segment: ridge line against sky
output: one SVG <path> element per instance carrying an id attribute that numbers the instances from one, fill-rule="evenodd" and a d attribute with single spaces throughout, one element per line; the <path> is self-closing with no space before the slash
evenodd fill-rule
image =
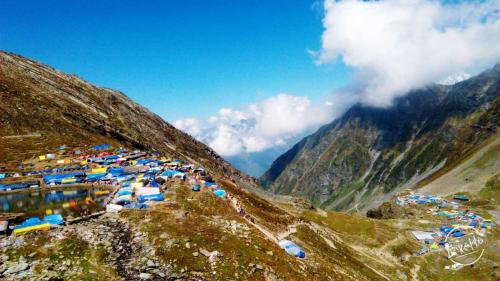
<path id="1" fill-rule="evenodd" d="M 390 106 L 393 99 L 413 89 L 435 82 L 453 83 L 479 72 L 500 60 L 500 1 L 437 1 L 417 0 L 355 1 L 303 1 L 202 1 L 153 1 L 146 4 L 137 2 L 124 4 L 120 1 L 49 2 L 29 1 L 1 1 L 0 6 L 0 48 L 33 58 L 63 71 L 76 74 L 93 83 L 122 91 L 133 99 L 213 148 L 225 157 L 258 152 L 278 146 L 283 146 L 339 116 L 349 105 L 358 102 L 374 106 Z"/>

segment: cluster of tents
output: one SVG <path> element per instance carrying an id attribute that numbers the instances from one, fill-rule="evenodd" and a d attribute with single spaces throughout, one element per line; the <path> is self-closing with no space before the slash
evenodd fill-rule
<path id="1" fill-rule="evenodd" d="M 27 219 L 18 225 L 13 228 L 13 234 L 18 235 L 27 233 L 32 231 L 43 230 L 48 230 L 52 228 L 65 224 L 63 217 L 59 214 L 52 214 L 50 215 L 46 215 L 42 220 L 37 217 L 32 217 Z"/>
<path id="2" fill-rule="evenodd" d="M 40 181 L 33 180 L 31 181 L 27 181 L 12 183 L 0 184 L 0 191 L 9 191 L 23 189 L 32 188 L 36 188 L 40 187 Z"/>
<path id="3" fill-rule="evenodd" d="M 440 226 L 439 229 L 434 229 L 431 231 L 422 231 L 416 230 L 411 232 L 417 240 L 429 246 L 425 247 L 415 254 L 418 256 L 422 255 L 432 250 L 436 250 L 440 247 L 446 248 L 446 238 L 449 237 L 457 238 L 465 236 L 469 233 L 477 232 L 481 235 L 486 235 L 488 230 L 492 229 L 494 225 L 491 220 L 485 219 L 462 205 L 458 202 L 448 200 L 442 197 L 431 195 L 426 195 L 410 192 L 409 194 L 401 195 L 396 198 L 396 204 L 404 206 L 409 205 L 432 206 L 426 211 L 434 216 L 445 217 L 449 222 Z M 457 201 L 469 201 L 467 195 L 456 195 L 453 199 Z"/>

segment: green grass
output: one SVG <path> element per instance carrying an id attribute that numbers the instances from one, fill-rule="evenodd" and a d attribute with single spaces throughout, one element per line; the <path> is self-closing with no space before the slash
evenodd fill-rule
<path id="1" fill-rule="evenodd" d="M 482 199 L 486 200 L 493 201 L 492 203 L 496 204 L 500 204 L 500 173 L 493 176 L 486 182 L 485 186 L 479 193 L 479 197 Z"/>
<path id="2" fill-rule="evenodd" d="M 377 247 L 382 245 L 388 241 L 397 237 L 397 230 L 384 222 L 346 214 L 337 212 L 328 212 L 327 218 L 311 211 L 304 213 L 304 219 L 307 220 L 312 221 L 325 226 L 341 234 L 347 241 L 360 243 L 369 247 Z"/>

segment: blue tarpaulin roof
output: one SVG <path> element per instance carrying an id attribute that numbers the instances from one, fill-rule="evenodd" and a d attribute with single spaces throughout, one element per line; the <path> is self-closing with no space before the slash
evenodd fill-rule
<path id="1" fill-rule="evenodd" d="M 164 195 L 161 193 L 156 193 L 158 194 L 154 194 L 142 195 L 138 196 L 138 201 L 139 203 L 143 203 L 149 201 L 163 201 L 164 199 Z"/>
<path id="2" fill-rule="evenodd" d="M 124 173 L 124 168 L 122 167 L 113 167 L 108 169 L 108 173 L 110 173 L 114 176 L 116 176 L 120 175 Z"/>
<path id="3" fill-rule="evenodd" d="M 44 182 L 49 183 L 56 182 L 61 180 L 65 178 L 81 177 L 85 176 L 85 173 L 83 172 L 74 172 L 72 173 L 60 174 L 48 175 L 43 177 Z"/>
<path id="4" fill-rule="evenodd" d="M 93 146 L 93 149 L 96 150 L 102 150 L 111 148 L 111 145 L 107 144 L 99 144 L 101 145 L 97 145 Z"/>
<path id="5" fill-rule="evenodd" d="M 62 216 L 59 214 L 54 214 L 50 215 L 46 215 L 44 218 L 44 221 L 52 225 L 60 225 L 64 224 L 64 220 Z"/>
<path id="6" fill-rule="evenodd" d="M 97 173 L 95 174 L 90 174 L 87 176 L 87 180 L 91 181 L 94 180 L 98 180 L 106 176 L 106 173 Z"/>

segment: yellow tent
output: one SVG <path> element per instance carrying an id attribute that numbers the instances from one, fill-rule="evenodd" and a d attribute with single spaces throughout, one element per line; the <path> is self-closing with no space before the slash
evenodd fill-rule
<path id="1" fill-rule="evenodd" d="M 51 215 L 53 213 L 52 209 L 46 209 L 45 213 L 47 214 L 45 215 Z"/>
<path id="2" fill-rule="evenodd" d="M 81 165 L 86 165 L 87 164 L 87 160 L 82 160 Z"/>
<path id="3" fill-rule="evenodd" d="M 91 173 L 94 174 L 98 174 L 105 173 L 107 172 L 107 168 L 105 167 L 103 168 L 96 168 L 92 169 Z"/>
<path id="4" fill-rule="evenodd" d="M 74 178 L 63 178 L 61 181 L 61 183 L 72 183 L 76 182 L 76 179 Z"/>
<path id="5" fill-rule="evenodd" d="M 45 224 L 41 224 L 32 226 L 15 229 L 14 228 L 13 234 L 18 235 L 27 233 L 32 231 L 43 230 L 50 230 L 51 226 L 50 224 L 46 223 Z"/>
<path id="6" fill-rule="evenodd" d="M 44 155 L 40 155 L 39 158 L 40 161 L 46 160 L 46 156 Z"/>

